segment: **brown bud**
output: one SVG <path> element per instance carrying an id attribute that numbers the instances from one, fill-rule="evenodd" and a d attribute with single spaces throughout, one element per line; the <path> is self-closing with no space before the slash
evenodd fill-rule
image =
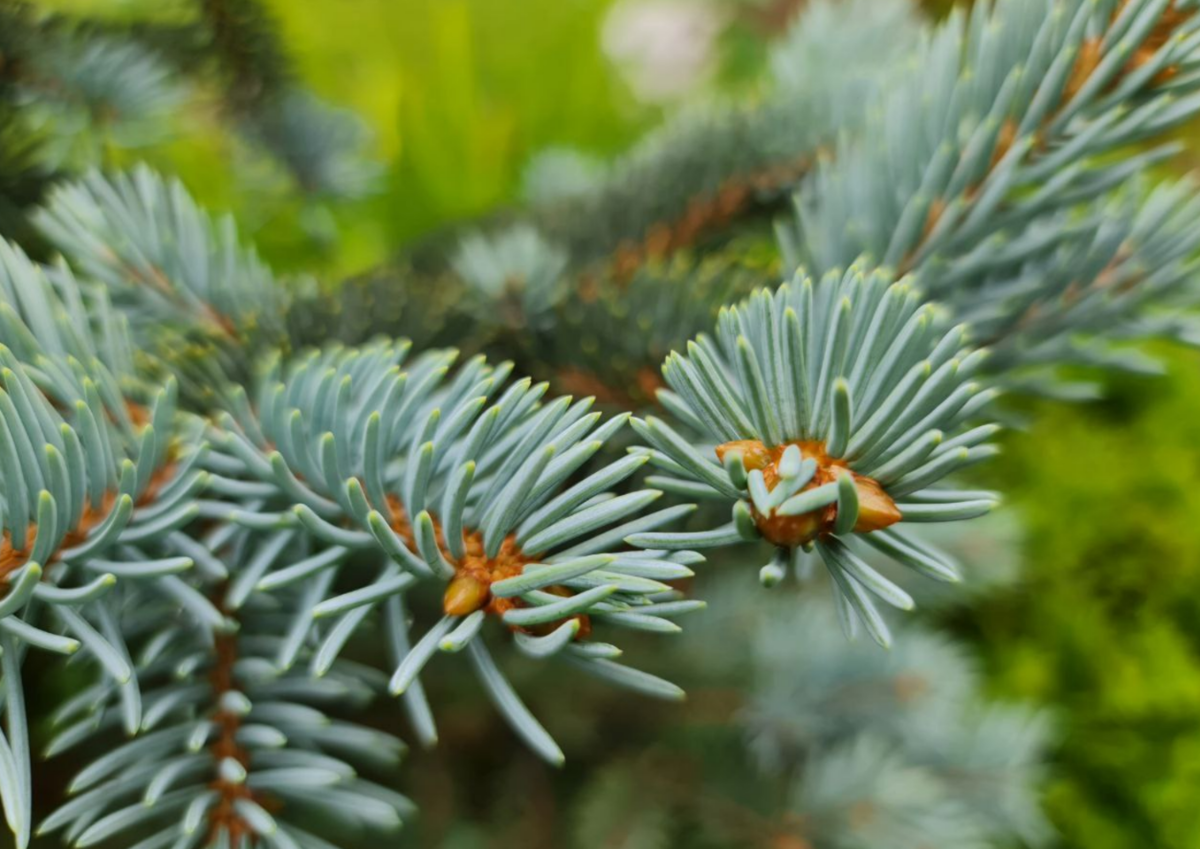
<path id="1" fill-rule="evenodd" d="M 842 461 L 827 457 L 824 444 L 816 441 L 790 443 L 800 448 L 803 457 L 817 461 L 817 471 L 801 491 L 810 490 L 846 475 L 853 477 L 859 500 L 859 513 L 853 531 L 863 533 L 882 529 L 901 521 L 902 515 L 892 499 L 877 482 L 870 478 L 854 474 Z M 832 531 L 836 516 L 836 503 L 806 513 L 793 516 L 782 516 L 775 513 L 765 516 L 753 511 L 755 521 L 759 531 L 767 540 L 777 545 L 794 547 L 808 544 Z M 716 447 L 717 458 L 722 462 L 731 451 L 741 455 L 746 471 L 762 470 L 767 489 L 773 489 L 779 482 L 778 465 L 787 446 L 768 448 L 756 440 L 739 440 L 725 443 Z"/>
<path id="2" fill-rule="evenodd" d="M 468 574 L 460 574 L 451 580 L 445 591 L 443 599 L 443 609 L 446 615 L 459 616 L 466 616 L 484 607 L 490 599 L 490 589 L 488 584 Z"/>
<path id="3" fill-rule="evenodd" d="M 765 539 L 776 545 L 794 547 L 805 545 L 815 540 L 832 526 L 836 511 L 834 504 L 810 512 L 792 516 L 772 515 L 765 518 L 755 510 L 754 515 L 758 529 Z"/>
<path id="4" fill-rule="evenodd" d="M 757 469 L 763 469 L 771 465 L 774 459 L 771 450 L 765 447 L 762 442 L 755 440 L 739 440 L 725 443 L 716 447 L 716 453 L 719 461 L 724 462 L 725 457 L 729 452 L 734 451 L 741 453 L 743 465 L 748 472 Z"/>
<path id="5" fill-rule="evenodd" d="M 859 514 L 854 527 L 854 532 L 865 533 L 882 529 L 899 522 L 902 518 L 901 513 L 892 499 L 877 482 L 870 478 L 856 477 L 855 481 L 859 502 Z"/>

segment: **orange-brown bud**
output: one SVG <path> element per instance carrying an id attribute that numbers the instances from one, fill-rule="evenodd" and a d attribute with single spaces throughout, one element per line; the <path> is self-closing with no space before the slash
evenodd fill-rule
<path id="1" fill-rule="evenodd" d="M 468 574 L 458 574 L 448 585 L 443 596 L 443 609 L 445 614 L 455 616 L 465 616 L 483 608 L 488 602 L 490 598 L 490 589 L 487 583 L 483 582 Z"/>
<path id="2" fill-rule="evenodd" d="M 859 503 L 859 514 L 853 530 L 859 534 L 883 529 L 902 520 L 902 514 L 893 500 L 876 481 L 870 478 L 855 476 L 855 482 Z"/>
<path id="3" fill-rule="evenodd" d="M 814 459 L 818 464 L 816 472 L 803 491 L 815 488 L 849 474 L 852 478 L 858 494 L 859 514 L 854 526 L 854 532 L 865 533 L 882 529 L 900 521 L 902 516 L 894 501 L 875 479 L 855 474 L 841 461 L 827 456 L 824 444 L 816 441 L 795 442 L 805 459 Z M 836 503 L 806 513 L 792 516 L 770 515 L 765 516 L 753 510 L 754 519 L 759 531 L 765 539 L 776 545 L 794 547 L 808 544 L 831 532 L 837 515 Z M 716 446 L 717 457 L 722 461 L 732 451 L 739 452 L 746 471 L 761 470 L 767 489 L 773 489 L 779 482 L 778 465 L 787 446 L 781 445 L 769 449 L 758 440 L 738 440 Z"/>
<path id="4" fill-rule="evenodd" d="M 715 450 L 719 461 L 723 463 L 727 454 L 733 451 L 741 453 L 744 467 L 748 471 L 765 468 L 775 462 L 772 451 L 761 442 L 756 440 L 739 440 L 725 443 L 717 446 Z"/>
<path id="5" fill-rule="evenodd" d="M 759 531 L 766 540 L 777 546 L 798 547 L 812 542 L 831 529 L 836 515 L 836 505 L 829 505 L 813 511 L 792 516 L 777 515 L 763 516 L 755 510 L 754 517 Z"/>

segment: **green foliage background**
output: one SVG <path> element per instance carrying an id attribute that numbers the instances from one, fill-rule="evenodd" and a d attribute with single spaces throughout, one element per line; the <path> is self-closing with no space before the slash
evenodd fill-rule
<path id="1" fill-rule="evenodd" d="M 247 161 L 236 139 L 218 125 L 215 114 L 191 111 L 173 142 L 117 155 L 113 165 L 145 160 L 163 172 L 178 174 L 204 206 L 231 209 L 274 268 L 323 270 L 333 275 L 364 269 L 383 261 L 397 244 L 445 223 L 482 214 L 515 197 L 525 161 L 547 145 L 564 145 L 600 155 L 614 154 L 633 141 L 655 118 L 654 110 L 638 105 L 611 73 L 596 36 L 609 0 L 529 0 L 518 7 L 486 0 L 316 0 L 300 3 L 270 0 L 266 4 L 279 23 L 279 34 L 307 87 L 331 102 L 351 109 L 367 121 L 374 135 L 373 152 L 386 170 L 371 196 L 334 203 L 299 202 L 264 161 Z M 96 0 L 42 0 L 41 6 L 120 18 L 123 5 Z M 158 12 L 166 21 L 192 14 L 184 5 L 167 2 Z M 145 18 L 144 6 L 132 3 L 140 20 Z"/>
<path id="2" fill-rule="evenodd" d="M 1172 368 L 1165 377 L 1112 382 L 1105 401 L 1072 409 L 1050 405 L 1038 410 L 1032 431 L 1009 439 L 1004 456 L 989 472 L 1027 524 L 1025 579 L 1021 587 L 983 601 L 960 620 L 985 655 L 995 693 L 1026 697 L 1058 707 L 1066 734 L 1047 794 L 1048 810 L 1070 846 L 1109 849 L 1132 846 L 1192 847 L 1200 830 L 1200 813 L 1195 804 L 1200 728 L 1200 638 L 1195 627 L 1200 613 L 1200 451 L 1200 356 L 1163 350 Z"/>
<path id="3" fill-rule="evenodd" d="M 984 474 L 1023 516 L 1027 529 L 1025 581 L 952 616 L 952 624 L 979 648 L 996 695 L 1028 698 L 1057 708 L 1066 735 L 1047 790 L 1048 809 L 1067 846 L 1102 849 L 1194 847 L 1200 830 L 1200 628 L 1200 354 L 1162 351 L 1171 371 L 1166 377 L 1114 380 L 1103 403 L 1038 408 L 1031 431 L 1008 439 L 1004 456 Z M 114 154 L 113 165 L 139 158 L 181 177 L 204 205 L 231 209 L 276 269 L 318 268 L 331 279 L 381 263 L 402 241 L 515 200 L 522 168 L 531 154 L 553 144 L 608 156 L 624 148 L 660 117 L 656 109 L 635 103 L 600 51 L 598 31 L 608 0 L 523 0 L 519 7 L 490 0 L 271 0 L 285 42 L 313 91 L 364 116 L 375 134 L 374 150 L 386 167 L 377 192 L 364 198 L 330 203 L 297 200 L 262 163 L 247 159 L 210 115 L 190 113 L 175 140 L 135 153 Z M 545 813 L 556 790 L 524 750 L 492 746 L 484 720 L 464 707 L 448 724 L 448 736 L 488 754 L 507 791 L 482 782 L 463 788 L 438 763 L 441 754 L 414 756 L 429 784 L 416 793 L 427 824 L 470 814 L 481 824 L 460 828 L 451 846 L 543 845 L 567 825 L 527 834 L 530 817 L 516 817 L 493 829 L 495 811 L 521 804 Z M 701 690 L 683 718 L 636 705 L 645 737 L 623 738 L 627 752 L 644 751 L 654 739 L 664 748 L 704 745 L 703 723 L 728 721 Z M 552 729 L 567 746 L 622 763 L 604 744 L 603 723 L 622 721 L 613 713 L 602 721 L 555 716 Z M 737 63 L 725 76 L 742 81 L 759 57 L 743 36 L 730 44 Z M 96 0 L 55 0 L 45 6 L 97 9 Z M 684 743 L 665 735 L 690 723 L 702 729 Z M 578 786 L 585 776 L 568 771 L 563 786 Z M 121 4 L 101 4 L 99 11 L 120 16 Z M 574 756 L 568 770 L 597 765 Z M 572 694 L 582 705 L 592 694 L 584 687 Z M 603 715 L 591 704 L 582 715 Z M 631 830 L 655 825 L 631 821 Z"/>

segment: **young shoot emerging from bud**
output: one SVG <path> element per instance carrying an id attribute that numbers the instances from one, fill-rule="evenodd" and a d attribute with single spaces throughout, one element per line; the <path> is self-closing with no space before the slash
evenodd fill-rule
<path id="1" fill-rule="evenodd" d="M 909 595 L 866 563 L 854 550 L 863 543 L 923 574 L 941 580 L 958 580 L 953 562 L 903 530 L 903 523 L 950 521 L 980 516 L 996 503 L 992 494 L 932 488 L 948 475 L 997 451 L 985 443 L 999 428 L 969 425 L 995 394 L 972 381 L 986 354 L 968 348 L 966 327 L 945 328 L 942 313 L 907 282 L 893 282 L 884 271 L 865 272 L 858 267 L 828 274 L 816 284 L 802 276 L 773 293 L 763 289 L 741 304 L 721 311 L 715 340 L 702 335 L 689 343 L 686 356 L 673 352 L 662 368 L 669 387 L 658 396 L 671 415 L 701 436 L 693 442 L 652 416 L 633 425 L 651 447 L 635 449 L 671 475 L 650 479 L 654 487 L 690 497 L 732 501 L 732 522 L 716 529 L 694 533 L 642 533 L 628 541 L 651 548 L 702 547 L 763 539 L 775 546 L 775 554 L 759 575 L 768 586 L 784 578 L 789 563 L 798 570 L 810 550 L 818 551 L 833 580 L 845 626 L 852 635 L 861 622 L 879 643 L 889 645 L 890 636 L 873 598 L 906 610 L 913 606 Z"/>

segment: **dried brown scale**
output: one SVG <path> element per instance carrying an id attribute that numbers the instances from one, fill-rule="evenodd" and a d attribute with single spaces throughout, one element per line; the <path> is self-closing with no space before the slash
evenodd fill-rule
<path id="1" fill-rule="evenodd" d="M 76 526 L 66 533 L 58 549 L 44 566 L 57 562 L 60 552 L 79 545 L 85 541 L 92 530 L 106 520 L 116 503 L 117 493 L 110 491 L 105 493 L 98 507 L 88 503 L 85 507 Z M 4 531 L 0 539 L 0 583 L 8 584 L 12 574 L 27 563 L 37 537 L 37 524 L 32 522 L 26 527 L 27 546 L 21 550 L 13 547 L 10 531 Z M 172 461 L 155 472 L 142 495 L 135 504 L 140 507 L 151 503 L 166 483 L 173 478 L 176 466 Z"/>
<path id="2" fill-rule="evenodd" d="M 1162 13 L 1158 21 L 1131 56 L 1122 69 L 1106 87 L 1106 91 L 1114 90 L 1123 77 L 1135 71 L 1152 60 L 1159 50 L 1167 44 L 1177 31 L 1190 17 L 1192 13 L 1179 10 L 1172 2 Z M 1100 64 L 1102 37 L 1093 37 L 1084 41 L 1080 48 L 1076 61 L 1064 90 L 1064 100 L 1068 100 L 1078 93 Z M 1176 66 L 1168 66 L 1152 78 L 1151 84 L 1157 85 L 1167 82 L 1179 72 Z M 1112 20 L 1116 19 L 1127 4 L 1121 1 L 1113 11 Z"/>
<path id="3" fill-rule="evenodd" d="M 921 235 L 918 240 L 918 245 L 924 245 L 930 237 L 945 211 L 947 205 L 944 199 L 937 198 L 932 201 L 926 214 L 926 218 Z M 898 273 L 902 274 L 911 269 L 915 259 L 916 248 L 900 262 Z"/>
<path id="4" fill-rule="evenodd" d="M 989 164 L 989 171 L 994 170 L 1011 148 L 1016 139 L 1017 132 L 1019 128 L 1017 122 L 1009 117 L 1001 126 Z M 978 185 L 971 189 L 973 194 L 978 191 Z"/>
<path id="5" fill-rule="evenodd" d="M 1075 62 L 1063 91 L 1063 102 L 1069 101 L 1080 91 L 1097 67 L 1101 59 L 1101 42 L 1099 38 L 1092 38 L 1085 41 L 1080 47 Z"/>
<path id="6" fill-rule="evenodd" d="M 152 417 L 151 412 L 146 406 L 131 402 L 127 402 L 126 407 L 130 420 L 137 426 L 141 427 L 150 423 Z"/>
<path id="7" fill-rule="evenodd" d="M 507 536 L 495 557 L 486 557 L 481 533 L 475 532 L 464 537 L 464 556 L 453 563 L 457 574 L 447 589 L 444 606 L 447 615 L 464 616 L 481 609 L 492 615 L 499 617 L 509 610 L 522 606 L 519 599 L 493 597 L 489 591 L 492 583 L 520 575 L 527 563 L 538 562 L 533 558 L 527 557 L 516 544 L 515 535 Z M 455 589 L 464 587 L 469 590 L 465 593 Z"/>
<path id="8" fill-rule="evenodd" d="M 505 538 L 496 557 L 489 558 L 485 554 L 482 533 L 474 531 L 463 535 L 463 558 L 455 558 L 446 546 L 441 523 L 434 519 L 435 535 L 440 553 L 455 569 L 456 575 L 448 584 L 443 595 L 443 613 L 453 616 L 466 616 L 480 609 L 499 619 L 507 611 L 524 607 L 525 603 L 519 598 L 492 597 L 490 589 L 492 583 L 520 575 L 527 564 L 539 562 L 521 552 L 513 534 Z M 415 535 L 404 508 L 395 496 L 388 494 L 389 525 L 412 551 L 415 547 Z M 510 630 L 539 635 L 553 631 L 566 619 L 530 628 L 509 625 Z M 581 623 L 576 639 L 585 639 L 591 633 L 590 618 L 581 614 L 573 617 Z M 549 587 L 546 591 L 556 595 L 569 596 L 571 591 L 560 587 Z"/>
<path id="9" fill-rule="evenodd" d="M 12 573 L 25 565 L 36 541 L 37 533 L 37 523 L 29 523 L 26 535 L 28 545 L 22 549 L 15 549 L 12 544 L 10 531 L 4 531 L 0 544 L 0 580 L 8 582 Z M 116 499 L 114 493 L 106 493 L 98 509 L 89 504 L 82 513 L 78 524 L 64 538 L 59 550 L 66 549 L 82 543 L 92 529 L 104 521 L 111 511 Z M 56 553 L 51 562 L 58 557 Z"/>
<path id="10" fill-rule="evenodd" d="M 797 441 L 768 448 L 758 440 L 739 440 L 718 445 L 715 452 L 722 464 L 730 451 L 740 452 L 745 471 L 761 470 L 768 490 L 774 489 L 780 479 L 778 466 L 786 449 L 793 444 L 799 448 L 804 459 L 814 459 L 818 465 L 814 476 L 800 491 L 807 491 L 849 475 L 855 483 L 859 502 L 859 514 L 853 529 L 857 533 L 866 533 L 885 528 L 900 521 L 902 516 L 894 501 L 875 480 L 851 471 L 844 460 L 827 456 L 824 442 L 816 440 Z M 751 504 L 752 515 L 759 531 L 764 538 L 775 545 L 789 547 L 803 546 L 832 533 L 837 516 L 837 504 L 830 504 L 823 508 L 794 516 L 774 515 L 764 516 Z"/>

